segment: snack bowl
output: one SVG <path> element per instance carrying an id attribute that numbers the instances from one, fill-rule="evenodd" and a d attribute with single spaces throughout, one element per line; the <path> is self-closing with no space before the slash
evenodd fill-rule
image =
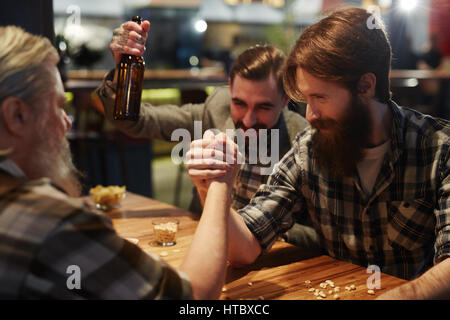
<path id="1" fill-rule="evenodd" d="M 95 203 L 97 208 L 106 211 L 121 207 L 121 202 L 126 195 L 126 186 L 119 187 L 121 186 L 105 186 L 98 185 L 95 187 L 90 189 L 90 194 L 93 199 Z"/>
<path id="2" fill-rule="evenodd" d="M 165 246 L 172 246 L 176 244 L 176 234 L 178 230 L 179 220 L 175 218 L 171 218 L 167 217 L 168 218 L 156 218 L 152 220 L 153 229 L 155 237 L 155 240 L 158 245 Z"/>

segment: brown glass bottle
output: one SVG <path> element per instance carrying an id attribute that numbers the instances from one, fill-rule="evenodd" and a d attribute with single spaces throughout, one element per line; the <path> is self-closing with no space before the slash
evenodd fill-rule
<path id="1" fill-rule="evenodd" d="M 118 73 L 115 104 L 113 116 L 115 120 L 138 120 L 140 108 L 142 89 L 142 85 L 145 67 L 145 61 L 142 57 L 126 54 L 122 54 L 119 64 L 117 65 Z M 134 16 L 131 20 L 140 24 L 143 22 L 140 16 Z"/>

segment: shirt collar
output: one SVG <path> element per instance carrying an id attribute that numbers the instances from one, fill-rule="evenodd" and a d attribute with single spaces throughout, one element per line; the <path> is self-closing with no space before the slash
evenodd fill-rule
<path id="1" fill-rule="evenodd" d="M 0 169 L 2 169 L 4 171 L 17 178 L 26 178 L 26 176 L 24 172 L 17 166 L 15 162 L 7 158 L 4 158 L 0 157 Z"/>
<path id="2" fill-rule="evenodd" d="M 404 145 L 404 130 L 405 126 L 406 118 L 401 108 L 394 101 L 390 100 L 387 104 L 392 114 L 391 144 L 392 162 L 396 162 L 399 158 L 402 152 Z"/>

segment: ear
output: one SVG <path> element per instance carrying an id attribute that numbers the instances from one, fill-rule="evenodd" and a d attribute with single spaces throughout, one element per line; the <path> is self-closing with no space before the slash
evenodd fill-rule
<path id="1" fill-rule="evenodd" d="M 285 108 L 287 106 L 290 99 L 288 95 L 286 94 L 284 94 L 283 103 L 283 108 Z"/>
<path id="2" fill-rule="evenodd" d="M 358 93 L 363 97 L 368 98 L 372 98 L 375 96 L 376 82 L 376 78 L 375 74 L 371 73 L 366 73 L 361 76 L 361 77 L 358 82 L 357 89 L 358 89 Z"/>
<path id="3" fill-rule="evenodd" d="M 33 119 L 31 110 L 27 103 L 25 103 L 22 99 L 15 97 L 8 97 L 2 102 L 1 109 L 1 115 L 3 119 L 4 124 L 7 130 L 13 135 L 22 136 L 27 134 L 27 129 L 30 123 Z"/>
<path id="4" fill-rule="evenodd" d="M 228 84 L 230 92 L 231 92 L 232 88 L 231 79 L 232 78 L 228 77 Z"/>

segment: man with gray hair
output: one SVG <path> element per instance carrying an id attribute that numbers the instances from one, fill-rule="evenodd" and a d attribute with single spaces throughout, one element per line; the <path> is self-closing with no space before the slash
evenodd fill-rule
<path id="1" fill-rule="evenodd" d="M 55 49 L 47 39 L 27 33 L 16 26 L 0 27 L 0 238 L 0 299 L 186 299 L 190 298 L 211 299 L 218 298 L 224 280 L 226 263 L 228 210 L 203 215 L 200 221 L 191 246 L 179 270 L 175 270 L 156 256 L 147 254 L 138 247 L 117 235 L 109 218 L 96 211 L 81 199 L 72 197 L 80 195 L 80 186 L 65 135 L 72 125 L 64 110 L 65 95 L 57 65 L 59 58 Z M 233 179 L 221 179 L 210 193 L 216 194 L 229 207 Z M 80 288 L 68 288 L 66 272 L 77 265 L 81 273 Z M 214 203 L 206 201 L 205 207 L 210 208 Z"/>

